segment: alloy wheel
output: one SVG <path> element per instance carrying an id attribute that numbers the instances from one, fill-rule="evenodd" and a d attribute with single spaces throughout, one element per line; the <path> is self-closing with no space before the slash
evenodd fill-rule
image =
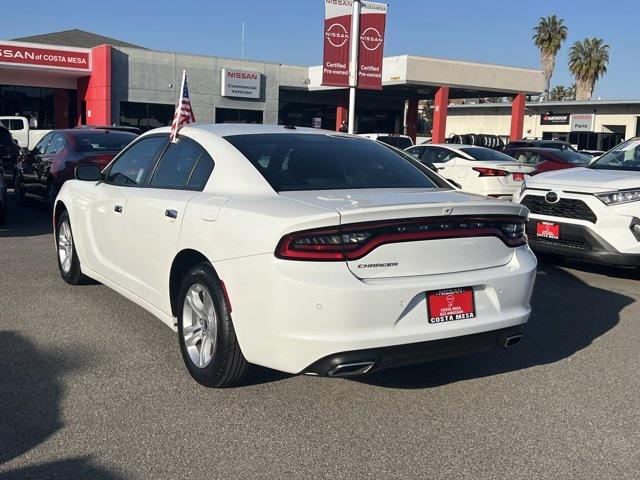
<path id="1" fill-rule="evenodd" d="M 61 267 L 65 274 L 70 272 L 71 268 L 73 253 L 73 239 L 70 226 L 68 220 L 65 220 L 60 226 L 58 237 L 58 254 Z"/>
<path id="2" fill-rule="evenodd" d="M 182 320 L 182 332 L 184 343 L 190 359 L 194 365 L 200 368 L 205 368 L 210 364 L 216 349 L 217 325 L 217 319 L 211 295 L 204 285 L 197 283 L 189 288 L 184 300 Z"/>

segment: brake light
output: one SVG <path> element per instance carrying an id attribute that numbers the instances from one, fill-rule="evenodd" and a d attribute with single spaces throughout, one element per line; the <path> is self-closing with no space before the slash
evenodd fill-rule
<path id="1" fill-rule="evenodd" d="M 355 260 L 363 257 L 378 247 L 385 244 L 426 240 L 493 236 L 499 238 L 509 247 L 517 247 L 527 244 L 525 232 L 525 219 L 521 217 L 434 217 L 350 224 L 341 226 L 297 232 L 286 235 L 280 240 L 275 252 L 276 257 L 283 259 L 321 261 L 334 261 Z"/>
<path id="2" fill-rule="evenodd" d="M 510 173 L 505 170 L 491 168 L 479 167 L 474 167 L 473 170 L 480 173 L 479 177 L 494 177 L 496 176 L 501 177 L 506 176 Z"/>

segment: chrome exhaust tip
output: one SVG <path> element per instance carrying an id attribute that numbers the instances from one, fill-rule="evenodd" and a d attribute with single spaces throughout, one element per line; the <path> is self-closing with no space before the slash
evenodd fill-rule
<path id="1" fill-rule="evenodd" d="M 522 340 L 523 336 L 522 334 L 516 334 L 518 335 L 513 335 L 506 338 L 502 346 L 506 349 L 510 348 L 518 344 Z"/>
<path id="2" fill-rule="evenodd" d="M 369 361 L 367 362 L 363 362 L 345 363 L 337 365 L 327 372 L 327 376 L 334 377 L 345 377 L 350 376 L 363 375 L 371 371 L 376 364 L 373 362 Z"/>

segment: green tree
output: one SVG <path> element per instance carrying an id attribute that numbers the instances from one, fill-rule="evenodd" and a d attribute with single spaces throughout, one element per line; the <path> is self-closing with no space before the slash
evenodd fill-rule
<path id="1" fill-rule="evenodd" d="M 580 42 L 575 42 L 570 51 L 569 56 L 569 68 L 576 80 L 576 100 L 590 100 L 593 94 L 595 83 L 607 72 L 607 68 L 609 61 L 609 45 L 605 44 L 603 39 L 598 38 L 587 38 Z"/>
<path id="2" fill-rule="evenodd" d="M 540 17 L 538 25 L 533 28 L 534 32 L 533 37 L 534 42 L 541 52 L 541 62 L 543 71 L 545 78 L 545 90 L 544 95 L 545 101 L 549 99 L 550 82 L 555 66 L 556 55 L 560 48 L 562 43 L 566 40 L 568 31 L 563 19 L 559 19 L 556 15 L 545 17 Z"/>
<path id="3" fill-rule="evenodd" d="M 568 87 L 561 85 L 554 86 L 549 93 L 549 99 L 552 101 L 566 101 L 575 100 L 575 92 L 576 88 L 574 84 Z"/>

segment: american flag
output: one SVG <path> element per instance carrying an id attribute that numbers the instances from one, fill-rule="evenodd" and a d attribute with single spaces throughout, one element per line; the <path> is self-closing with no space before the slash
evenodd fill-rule
<path id="1" fill-rule="evenodd" d="M 186 75 L 186 71 L 183 71 L 183 74 L 181 88 L 181 95 L 177 103 L 169 138 L 171 142 L 176 141 L 178 132 L 182 126 L 188 123 L 195 123 L 195 117 L 191 106 L 188 89 Z"/>

